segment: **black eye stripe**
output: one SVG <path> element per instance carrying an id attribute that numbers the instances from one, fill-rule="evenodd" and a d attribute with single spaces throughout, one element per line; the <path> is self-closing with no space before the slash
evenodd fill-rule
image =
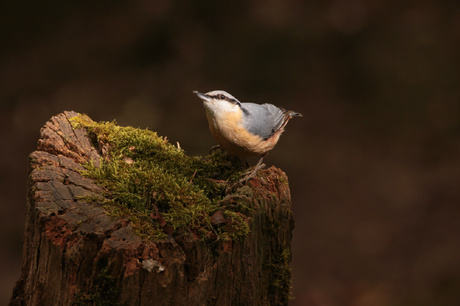
<path id="1" fill-rule="evenodd" d="M 237 100 L 233 99 L 222 94 L 216 94 L 218 95 L 214 95 L 210 96 L 211 98 L 216 99 L 224 100 L 234 104 L 239 104 Z"/>

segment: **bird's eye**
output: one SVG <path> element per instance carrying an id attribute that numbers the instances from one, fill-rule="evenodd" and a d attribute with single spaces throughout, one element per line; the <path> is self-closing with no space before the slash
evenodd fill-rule
<path id="1" fill-rule="evenodd" d="M 224 100 L 225 100 L 225 97 L 222 93 L 219 97 L 219 99 Z"/>

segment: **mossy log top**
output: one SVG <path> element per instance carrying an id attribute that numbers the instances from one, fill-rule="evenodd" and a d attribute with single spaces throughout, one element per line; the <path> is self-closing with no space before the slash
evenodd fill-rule
<path id="1" fill-rule="evenodd" d="M 74 112 L 65 112 L 50 119 L 42 129 L 37 150 L 30 155 L 27 204 L 28 209 L 25 233 L 22 275 L 14 290 L 10 305 L 286 305 L 290 294 L 290 246 L 293 223 L 289 188 L 286 175 L 274 167 L 260 172 L 258 176 L 244 184 L 231 183 L 240 168 L 219 152 L 206 157 L 188 157 L 179 147 L 175 147 L 152 132 L 130 128 L 121 128 L 112 123 L 96 123 Z"/>

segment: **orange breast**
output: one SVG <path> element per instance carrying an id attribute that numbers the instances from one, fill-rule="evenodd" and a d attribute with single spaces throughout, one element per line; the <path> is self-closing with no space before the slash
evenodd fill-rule
<path id="1" fill-rule="evenodd" d="M 273 149 L 277 143 L 281 134 L 284 130 L 283 128 L 276 132 L 273 136 L 266 140 L 263 139 L 259 136 L 249 132 L 238 122 L 241 122 L 242 112 L 237 112 L 227 113 L 223 116 L 218 117 L 214 117 L 207 112 L 208 121 L 210 130 L 213 136 L 220 145 L 228 152 L 241 157 L 245 157 L 258 155 L 262 155 Z"/>

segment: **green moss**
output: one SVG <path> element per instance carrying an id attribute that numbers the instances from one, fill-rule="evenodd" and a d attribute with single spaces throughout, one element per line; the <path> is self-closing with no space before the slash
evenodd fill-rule
<path id="1" fill-rule="evenodd" d="M 92 161 L 83 165 L 85 169 L 83 175 L 92 178 L 107 191 L 105 196 L 108 200 L 103 203 L 109 214 L 117 218 L 124 217 L 129 219 L 135 232 L 144 239 L 162 239 L 173 233 L 179 228 L 204 239 L 222 240 L 237 239 L 246 236 L 249 232 L 246 215 L 241 212 L 241 207 L 234 205 L 222 205 L 221 201 L 230 182 L 236 181 L 241 173 L 241 165 L 229 160 L 223 152 L 218 150 L 206 157 L 187 156 L 183 150 L 171 144 L 164 138 L 149 130 L 118 126 L 115 122 L 94 122 L 88 116 L 80 115 L 71 119 L 74 128 L 84 128 L 96 147 L 102 152 L 103 158 L 99 161 Z M 217 226 L 212 224 L 211 216 L 222 208 L 226 223 Z"/>
<path id="2" fill-rule="evenodd" d="M 278 299 L 270 299 L 273 300 L 277 300 L 279 305 L 287 305 L 291 297 L 291 288 L 290 281 L 292 272 L 289 266 L 291 259 L 291 253 L 289 247 L 284 247 L 276 250 L 272 260 L 269 264 L 271 275 L 270 290 L 271 294 L 278 295 Z"/>
<path id="3" fill-rule="evenodd" d="M 105 306 L 109 306 L 118 305 L 119 289 L 117 288 L 115 279 L 110 275 L 109 275 L 107 267 L 104 267 L 99 273 L 87 294 L 79 293 L 76 294 L 72 305 L 76 306 L 85 305 Z"/>

